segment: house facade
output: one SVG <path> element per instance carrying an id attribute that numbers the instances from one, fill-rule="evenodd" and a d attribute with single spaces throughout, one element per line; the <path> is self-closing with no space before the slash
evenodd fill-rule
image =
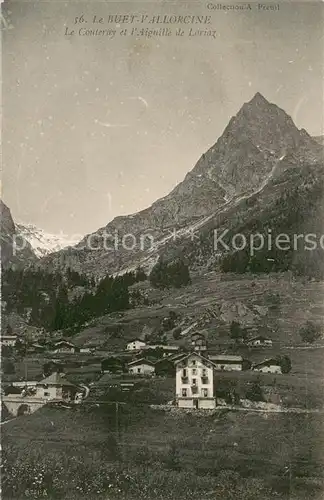
<path id="1" fill-rule="evenodd" d="M 277 359 L 270 358 L 272 359 L 267 359 L 259 363 L 255 364 L 252 368 L 255 372 L 256 371 L 264 373 L 269 373 L 282 374 L 282 369 L 280 364 Z"/>
<path id="2" fill-rule="evenodd" d="M 191 335 L 191 345 L 194 350 L 199 352 L 202 351 L 206 351 L 207 349 L 207 343 L 205 335 L 199 332 L 196 332 Z"/>
<path id="3" fill-rule="evenodd" d="M 139 350 L 145 347 L 146 345 L 147 344 L 143 341 L 139 339 L 134 339 L 128 343 L 127 344 L 126 349 L 129 351 Z"/>
<path id="4" fill-rule="evenodd" d="M 214 364 L 216 370 L 227 371 L 242 371 L 243 361 L 243 360 L 242 356 L 232 355 L 221 354 L 219 355 L 210 355 L 209 358 Z"/>
<path id="5" fill-rule="evenodd" d="M 72 401 L 74 400 L 77 391 L 77 387 L 56 372 L 37 383 L 36 388 L 36 397 L 38 397 L 47 400 Z"/>
<path id="6" fill-rule="evenodd" d="M 216 407 L 216 399 L 214 395 L 214 384 L 213 377 L 214 365 L 209 359 L 196 352 L 193 352 L 175 361 L 176 371 L 176 399 L 178 407 L 183 408 L 212 409 Z"/>
<path id="7" fill-rule="evenodd" d="M 27 350 L 28 353 L 41 353 L 45 351 L 46 349 L 47 348 L 43 345 L 36 343 L 34 343 L 30 345 Z"/>
<path id="8" fill-rule="evenodd" d="M 57 342 L 54 344 L 54 348 L 53 352 L 56 353 L 74 353 L 76 352 L 76 348 L 74 344 L 67 341 L 62 340 L 62 341 Z"/>
<path id="9" fill-rule="evenodd" d="M 16 343 L 17 339 L 17 336 L 13 335 L 3 335 L 0 337 L 1 345 L 5 346 L 14 347 Z"/>
<path id="10" fill-rule="evenodd" d="M 247 341 L 247 345 L 251 346 L 252 347 L 272 347 L 272 343 L 273 344 L 271 339 L 263 337 L 264 336 L 257 336 L 259 337 L 255 337 Z"/>
<path id="11" fill-rule="evenodd" d="M 150 376 L 154 375 L 155 371 L 155 367 L 154 363 L 150 361 L 143 358 L 142 358 L 129 363 L 128 366 L 128 370 L 131 374 L 139 376 Z"/>

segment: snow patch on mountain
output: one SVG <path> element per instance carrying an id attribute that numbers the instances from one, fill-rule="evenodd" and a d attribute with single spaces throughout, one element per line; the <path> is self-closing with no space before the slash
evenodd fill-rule
<path id="1" fill-rule="evenodd" d="M 40 258 L 67 247 L 76 245 L 80 240 L 72 237 L 62 232 L 58 234 L 49 233 L 31 224 L 17 223 L 15 225 L 17 233 L 19 234 L 29 242 L 36 256 Z"/>

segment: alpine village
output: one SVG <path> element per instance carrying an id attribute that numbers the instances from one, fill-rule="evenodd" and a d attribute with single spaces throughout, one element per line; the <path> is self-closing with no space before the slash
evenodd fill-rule
<path id="1" fill-rule="evenodd" d="M 146 235 L 154 227 L 154 241 L 129 251 L 86 250 L 84 242 L 54 251 L 42 253 L 27 236 L 22 225 L 14 222 L 9 208 L 1 201 L 2 225 L 2 364 L 2 496 L 7 499 L 101 499 L 292 500 L 321 499 L 324 490 L 323 381 L 323 293 L 324 265 L 323 252 L 309 252 L 303 248 L 280 250 L 266 247 L 255 253 L 230 248 L 230 238 L 235 234 L 276 234 L 315 233 L 322 228 L 324 172 L 322 139 L 297 128 L 287 113 L 258 93 L 229 121 L 221 137 L 200 159 L 179 185 L 144 211 L 116 218 L 104 228 L 112 235 L 117 228 L 120 234 Z M 215 251 L 215 231 L 224 232 L 224 243 Z M 103 228 L 92 235 L 100 247 L 103 237 Z M 12 246 L 20 238 L 21 252 Z"/>

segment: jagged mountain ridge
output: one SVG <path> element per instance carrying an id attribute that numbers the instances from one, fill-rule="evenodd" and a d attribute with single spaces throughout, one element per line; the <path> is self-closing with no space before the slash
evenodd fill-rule
<path id="1" fill-rule="evenodd" d="M 36 227 L 35 225 L 22 223 L 16 223 L 16 228 L 18 233 L 29 242 L 36 256 L 40 258 L 67 247 L 75 245 L 78 242 L 69 238 L 69 237 L 63 234 L 59 234 L 49 233 L 40 228 Z"/>
<path id="2" fill-rule="evenodd" d="M 117 217 L 98 232 L 107 228 L 115 230 L 125 229 L 125 234 L 129 230 L 148 228 L 160 231 L 170 226 L 177 227 L 210 214 L 214 209 L 238 195 L 256 190 L 271 171 L 276 160 L 298 147 L 306 150 L 314 147 L 315 143 L 305 130 L 298 130 L 289 116 L 277 106 L 268 102 L 261 94 L 257 93 L 250 102 L 244 104 L 235 117 L 232 117 L 224 132 L 214 145 L 200 158 L 195 166 L 177 186 L 166 196 L 158 200 L 146 209 L 132 215 Z"/>
<path id="3" fill-rule="evenodd" d="M 0 200 L 1 218 L 1 257 L 2 265 L 6 266 L 8 262 L 12 259 L 13 256 L 12 239 L 15 233 L 15 227 L 13 219 L 11 215 L 10 209 Z"/>
<path id="4" fill-rule="evenodd" d="M 37 258 L 29 242 L 22 237 L 18 232 L 9 208 L 1 199 L 0 201 L 1 223 L 1 265 L 5 268 L 11 265 L 23 265 L 35 262 Z"/>
<path id="5" fill-rule="evenodd" d="M 165 197 L 153 203 L 151 207 L 129 216 L 117 217 L 111 222 L 91 235 L 92 241 L 96 241 L 99 249 L 94 252 L 85 248 L 86 238 L 74 248 L 54 254 L 45 260 L 43 264 L 58 267 L 68 265 L 84 272 L 95 273 L 113 273 L 144 262 L 150 267 L 167 246 L 181 248 L 186 238 L 184 234 L 194 230 L 200 232 L 206 225 L 217 224 L 217 217 L 221 214 L 226 217 L 239 204 L 251 195 L 260 193 L 270 180 L 277 177 L 293 164 L 297 169 L 300 163 L 312 163 L 320 161 L 323 149 L 305 130 L 299 130 L 288 115 L 276 105 L 268 102 L 261 94 L 257 93 L 252 100 L 242 106 L 236 116 L 232 117 L 220 138 L 198 161 L 194 168 L 187 174 L 183 182 L 179 184 Z M 154 247 L 147 253 L 136 247 L 133 251 L 112 250 L 106 251 L 100 249 L 104 232 L 111 234 L 117 232 L 122 236 L 131 232 L 135 237 L 148 233 L 154 237 Z M 170 235 L 174 229 L 178 231 L 179 237 L 175 243 Z"/>

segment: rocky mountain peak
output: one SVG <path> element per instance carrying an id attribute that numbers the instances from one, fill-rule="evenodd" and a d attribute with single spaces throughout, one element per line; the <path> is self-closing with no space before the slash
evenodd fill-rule
<path id="1" fill-rule="evenodd" d="M 257 92 L 254 96 L 247 104 L 247 105 L 256 107 L 257 108 L 261 109 L 262 107 L 265 108 L 269 107 L 270 106 L 270 102 L 259 92 Z"/>
<path id="2" fill-rule="evenodd" d="M 227 201 L 244 193 L 256 191 L 265 184 L 275 170 L 280 167 L 281 160 L 292 152 L 302 151 L 304 156 L 309 156 L 309 150 L 312 155 L 317 146 L 316 142 L 303 130 L 298 129 L 289 115 L 281 108 L 267 100 L 261 93 L 257 92 L 250 101 L 244 103 L 236 115 L 232 117 L 220 138 L 200 159 L 190 174 L 191 179 L 197 176 L 209 182 L 213 181 L 225 191 L 224 197 Z"/>
<path id="3" fill-rule="evenodd" d="M 304 129 L 299 130 L 291 118 L 285 111 L 275 104 L 271 103 L 263 96 L 258 92 L 250 101 L 244 104 L 236 115 L 230 122 L 219 141 L 225 143 L 227 147 L 229 142 L 233 148 L 233 143 L 251 143 L 261 151 L 267 151 L 279 158 L 299 148 L 308 149 L 314 149 L 315 142 Z"/>
<path id="4" fill-rule="evenodd" d="M 285 111 L 269 101 L 259 92 L 248 102 L 244 103 L 235 116 L 231 118 L 221 137 L 203 154 L 194 167 L 176 187 L 166 196 L 158 200 L 145 210 L 129 216 L 118 217 L 93 234 L 98 240 L 99 247 L 105 231 L 112 235 L 116 231 L 122 235 L 130 233 L 138 237 L 147 233 L 154 237 L 154 247 L 147 256 L 148 260 L 155 258 L 162 247 L 169 245 L 174 230 L 184 232 L 197 231 L 220 213 L 228 210 L 253 194 L 258 195 L 270 183 L 272 178 L 279 176 L 288 168 L 299 168 L 306 162 L 313 164 L 318 150 L 322 147 L 304 131 L 298 130 L 292 119 Z M 104 251 L 88 252 L 82 251 L 84 241 L 75 247 L 76 252 L 62 251 L 48 259 L 52 262 L 56 262 L 61 266 L 61 257 L 64 253 L 65 265 L 76 266 L 83 268 L 113 272 L 133 266 L 137 258 L 141 261 L 144 253 L 140 250 L 134 253 L 129 251 L 109 252 Z"/>

